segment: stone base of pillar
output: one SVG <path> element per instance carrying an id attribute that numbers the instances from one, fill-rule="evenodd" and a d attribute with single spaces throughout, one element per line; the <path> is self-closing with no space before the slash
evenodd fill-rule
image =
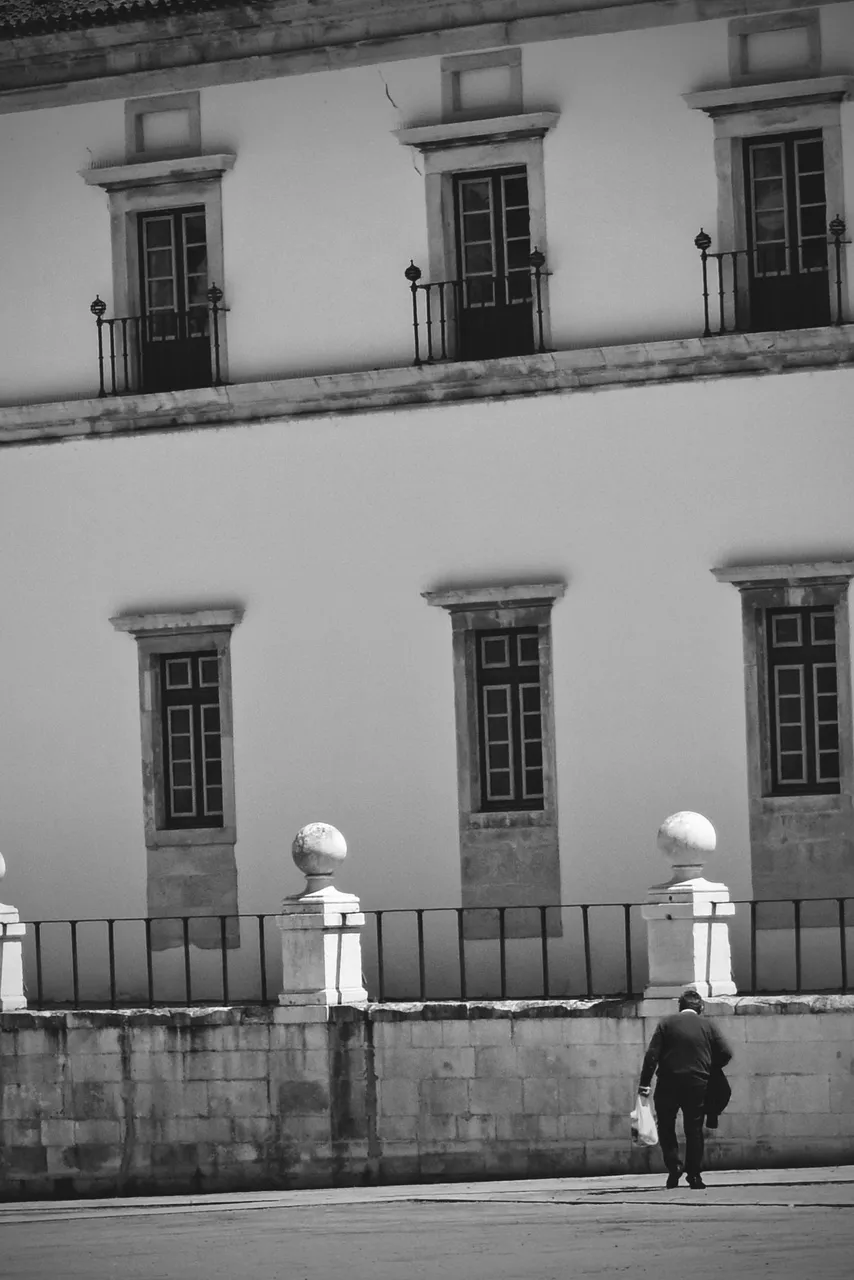
<path id="1" fill-rule="evenodd" d="M 732 974 L 728 919 L 736 912 L 726 886 L 698 876 L 653 887 L 649 892 L 649 902 L 641 908 L 648 930 L 649 982 L 644 994 L 645 999 L 665 999 L 678 997 L 686 987 L 695 988 L 702 997 L 737 994 Z"/>
<path id="2" fill-rule="evenodd" d="M 26 925 L 21 923 L 18 911 L 11 906 L 0 904 L 0 1012 L 16 1011 L 28 1008 L 24 990 L 23 963 L 23 941 L 26 931 Z"/>
<path id="3" fill-rule="evenodd" d="M 279 996 L 280 1006 L 295 1009 L 325 1009 L 338 1005 L 364 1004 L 369 999 L 362 980 L 360 934 L 365 921 L 358 898 L 328 886 L 284 900 L 276 921 L 282 935 L 283 989 Z"/>

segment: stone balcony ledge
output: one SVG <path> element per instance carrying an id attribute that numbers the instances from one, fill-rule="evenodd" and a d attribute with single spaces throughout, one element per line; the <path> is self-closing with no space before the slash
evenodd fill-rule
<path id="1" fill-rule="evenodd" d="M 0 407 L 0 445 L 8 445 L 214 427 L 305 417 L 320 417 L 462 401 L 590 391 L 604 388 L 745 375 L 763 375 L 854 364 L 854 324 L 792 331 L 685 338 L 561 351 L 484 361 L 440 363 L 232 384 L 224 387 L 83 399 Z"/>

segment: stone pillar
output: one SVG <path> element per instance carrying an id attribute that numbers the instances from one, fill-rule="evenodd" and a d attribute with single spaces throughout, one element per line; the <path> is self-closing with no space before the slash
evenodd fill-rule
<path id="1" fill-rule="evenodd" d="M 27 1008 L 27 1001 L 24 991 L 23 966 L 23 939 L 26 932 L 26 925 L 20 922 L 19 912 L 13 906 L 0 903 L 0 1013 Z M 5 876 L 5 861 L 0 853 L 0 881 Z"/>
<path id="2" fill-rule="evenodd" d="M 667 818 L 658 831 L 658 848 L 673 864 L 671 880 L 649 889 L 642 915 L 647 922 L 649 983 L 644 994 L 646 1000 L 670 1000 L 680 995 L 686 987 L 694 987 L 703 998 L 737 994 L 732 975 L 729 930 L 729 919 L 735 910 L 726 885 L 708 881 L 702 875 L 705 858 L 717 847 L 713 825 L 702 815 L 691 812 L 679 812 Z"/>
<path id="3" fill-rule="evenodd" d="M 365 921 L 356 895 L 339 892 L 332 884 L 332 877 L 347 855 L 346 841 L 338 830 L 326 823 L 313 823 L 302 828 L 294 839 L 292 853 L 295 864 L 306 877 L 306 885 L 302 893 L 284 899 L 277 921 L 282 937 L 283 987 L 278 1002 L 303 1020 L 321 1020 L 330 1006 L 363 1004 L 368 1000 L 362 977 L 360 933 Z"/>

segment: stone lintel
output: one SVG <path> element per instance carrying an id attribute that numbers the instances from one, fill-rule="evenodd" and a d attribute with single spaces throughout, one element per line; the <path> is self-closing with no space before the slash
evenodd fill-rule
<path id="1" fill-rule="evenodd" d="M 671 339 L 502 358 L 486 361 L 452 362 L 240 383 L 221 387 L 76 399 L 0 407 L 0 446 L 160 431 L 344 414 L 453 402 L 590 391 L 613 387 L 849 366 L 854 364 L 854 324 L 793 331 Z"/>
<path id="2" fill-rule="evenodd" d="M 548 582 L 456 588 L 422 592 L 422 597 L 432 606 L 454 609 L 496 608 L 505 605 L 514 606 L 519 604 L 550 603 L 564 596 L 566 589 L 565 581 L 548 581 Z"/>
<path id="3" fill-rule="evenodd" d="M 239 623 L 243 615 L 243 609 L 227 607 L 223 608 L 189 611 L 159 612 L 118 615 L 110 618 L 111 625 L 118 631 L 139 635 L 166 635 L 179 631 L 206 631 L 231 629 Z"/>
<path id="4" fill-rule="evenodd" d="M 710 117 L 791 103 L 804 104 L 808 102 L 839 102 L 850 96 L 854 90 L 854 76 L 836 75 L 748 85 L 742 84 L 716 89 L 684 94 L 683 99 L 690 108 L 705 111 Z"/>
<path id="5" fill-rule="evenodd" d="M 558 112 L 536 112 L 502 116 L 475 120 L 455 121 L 432 125 L 399 129 L 394 132 L 401 144 L 413 146 L 423 153 L 461 146 L 468 146 L 488 142 L 500 142 L 528 138 L 541 138 L 558 123 L 560 116 Z"/>
<path id="6" fill-rule="evenodd" d="M 791 562 L 713 568 L 711 571 L 718 582 L 733 584 L 742 589 L 771 585 L 802 585 L 807 583 L 850 580 L 854 573 L 854 560 Z"/>
<path id="7" fill-rule="evenodd" d="M 161 183 L 218 178 L 234 166 L 237 157 L 233 152 L 139 161 L 119 165 L 99 166 L 78 170 L 86 185 L 101 187 L 109 192 L 134 187 L 157 185 Z"/>

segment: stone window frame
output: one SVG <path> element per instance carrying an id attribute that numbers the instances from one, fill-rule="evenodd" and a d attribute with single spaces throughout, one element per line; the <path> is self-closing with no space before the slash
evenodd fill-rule
<path id="1" fill-rule="evenodd" d="M 821 69 L 822 56 L 820 14 L 817 8 L 805 8 L 731 19 L 728 25 L 728 56 L 730 77 L 733 84 L 742 84 L 762 78 L 750 73 L 748 66 L 748 37 L 753 34 L 792 29 L 805 29 L 807 33 L 808 52 L 806 61 L 799 66 L 791 68 L 793 76 L 819 76 Z M 778 76 L 780 72 L 773 72 L 774 77 Z"/>
<path id="2" fill-rule="evenodd" d="M 846 808 L 854 794 L 854 727 L 852 721 L 851 664 L 848 592 L 850 579 L 854 574 L 854 560 L 841 561 L 786 563 L 713 568 L 712 572 L 718 582 L 736 585 L 741 597 L 744 668 L 749 804 L 780 812 L 814 809 L 829 810 Z M 836 627 L 836 658 L 840 740 L 840 792 L 791 795 L 774 794 L 772 787 L 770 720 L 766 683 L 767 645 L 764 621 L 767 609 L 824 606 L 833 608 Z"/>
<path id="3" fill-rule="evenodd" d="M 730 252 L 748 247 L 742 142 L 745 138 L 818 130 L 822 132 L 828 221 L 838 216 L 845 219 L 845 192 L 841 103 L 854 94 L 854 76 L 819 76 L 810 78 L 749 84 L 685 94 L 682 98 L 691 109 L 702 111 L 712 119 L 714 130 L 714 154 L 718 188 L 717 237 L 711 251 Z M 843 250 L 841 264 L 843 307 L 848 299 L 848 254 Z M 836 291 L 835 270 L 827 272 L 832 318 L 836 313 Z M 748 284 L 743 279 L 738 290 L 738 307 L 748 309 Z"/>
<path id="4" fill-rule="evenodd" d="M 125 140 L 126 156 L 129 161 L 153 154 L 144 150 L 142 116 L 150 114 L 169 111 L 187 110 L 189 118 L 189 139 L 187 144 L 173 148 L 158 148 L 157 158 L 165 158 L 184 154 L 201 152 L 201 127 L 200 94 L 198 90 L 126 100 L 124 105 L 125 119 Z"/>
<path id="5" fill-rule="evenodd" d="M 142 214 L 200 205 L 205 211 L 209 283 L 225 291 L 224 245 L 222 206 L 222 178 L 234 165 L 237 156 L 233 152 L 204 155 L 166 158 L 81 170 L 80 174 L 87 185 L 102 188 L 109 198 L 112 254 L 113 317 L 134 316 L 141 314 L 138 218 Z M 227 307 L 223 304 L 221 308 L 218 329 L 220 382 L 228 383 Z M 139 371 L 134 367 L 132 374 L 136 379 Z"/>
<path id="6" fill-rule="evenodd" d="M 483 114 L 482 109 L 466 110 L 460 106 L 460 75 L 468 71 L 505 67 L 509 67 L 509 96 L 502 112 L 503 116 L 512 111 L 522 113 L 523 107 L 522 54 L 519 47 L 477 53 L 446 56 L 441 59 L 440 68 L 441 78 L 442 116 L 445 122 L 470 119 Z"/>
<path id="7" fill-rule="evenodd" d="M 551 618 L 553 604 L 565 594 L 566 584 L 557 580 L 539 583 L 440 590 L 421 593 L 429 605 L 446 609 L 451 618 L 457 748 L 457 779 L 460 825 L 475 829 L 541 826 L 557 827 L 556 761 Z M 543 809 L 480 810 L 481 771 L 479 757 L 478 709 L 475 643 L 479 630 L 537 627 L 539 639 L 544 794 Z"/>
<path id="8" fill-rule="evenodd" d="M 458 279 L 457 245 L 453 180 L 458 174 L 523 166 L 527 172 L 531 247 L 545 254 L 546 265 L 541 284 L 544 346 L 550 348 L 549 270 L 543 140 L 560 119 L 558 112 L 534 112 L 475 120 L 456 120 L 442 124 L 399 129 L 395 132 L 400 143 L 417 149 L 423 155 L 428 243 L 428 269 L 431 282 Z"/>
<path id="9" fill-rule="evenodd" d="M 144 825 L 146 848 L 151 849 L 220 844 L 233 846 L 236 842 L 233 707 L 230 648 L 233 629 L 242 619 L 243 611 L 237 607 L 207 610 L 124 614 L 113 617 L 109 621 L 117 631 L 131 634 L 137 642 L 139 677 Z M 160 704 L 160 656 L 166 653 L 175 654 L 200 650 L 215 652 L 219 658 L 220 726 L 223 784 L 223 823 L 221 827 L 167 827 L 163 765 L 163 749 Z"/>

